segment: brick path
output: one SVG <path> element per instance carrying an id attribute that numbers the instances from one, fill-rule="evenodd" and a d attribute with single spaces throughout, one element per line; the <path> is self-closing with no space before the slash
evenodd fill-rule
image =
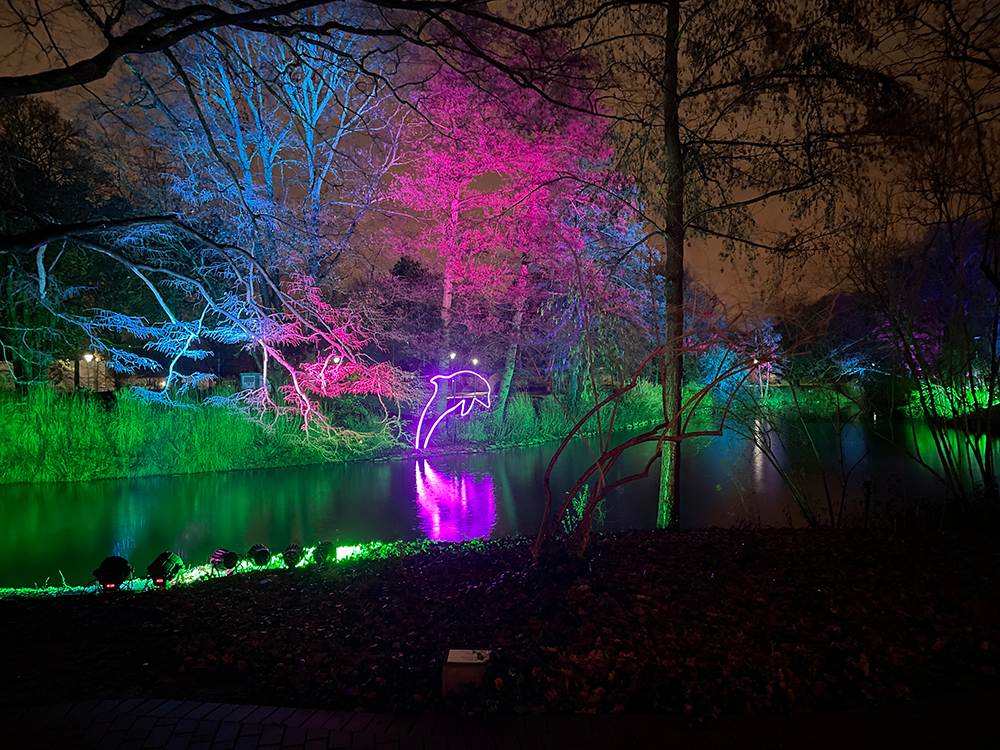
<path id="1" fill-rule="evenodd" d="M 518 716 L 465 719 L 453 717 L 412 717 L 261 706 L 142 699 L 94 701 L 0 712 L 0 747 L 4 750 L 61 750 L 65 748 L 199 750 L 319 750 L 327 748 L 386 750 L 561 750 L 596 748 L 655 750 L 659 748 L 704 750 L 826 748 L 942 748 L 1000 748 L 1000 690 L 930 699 L 872 709 L 729 717 L 690 729 L 671 716 L 629 715 Z"/>

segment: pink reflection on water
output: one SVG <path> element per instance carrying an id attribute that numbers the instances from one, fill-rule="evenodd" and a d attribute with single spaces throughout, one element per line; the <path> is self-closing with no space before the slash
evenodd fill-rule
<path id="1" fill-rule="evenodd" d="M 496 521 L 496 511 L 492 478 L 488 476 L 477 477 L 469 474 L 461 473 L 455 476 L 436 471 L 427 460 L 415 462 L 415 477 L 420 529 L 432 540 L 454 542 L 488 537 Z"/>

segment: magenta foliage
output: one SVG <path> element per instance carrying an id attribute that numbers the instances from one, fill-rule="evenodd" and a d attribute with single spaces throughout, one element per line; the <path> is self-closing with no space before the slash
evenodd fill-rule
<path id="1" fill-rule="evenodd" d="M 422 111 L 429 113 L 432 125 L 419 145 L 412 171 L 398 178 L 393 195 L 400 207 L 426 223 L 418 242 L 440 259 L 444 272 L 443 318 L 450 318 L 454 304 L 455 315 L 461 315 L 463 297 L 474 297 L 488 303 L 522 304 L 535 290 L 525 280 L 525 264 L 530 263 L 547 275 L 567 271 L 566 259 L 581 255 L 588 242 L 579 216 L 589 210 L 594 198 L 581 190 L 586 180 L 595 177 L 587 171 L 608 155 L 600 141 L 601 127 L 596 118 L 570 114 L 549 105 L 535 93 L 518 88 L 500 75 L 492 82 L 490 96 L 456 73 L 446 69 L 433 78 L 420 102 Z M 470 314 L 465 317 L 472 329 L 504 325 L 497 317 Z"/>
<path id="2" fill-rule="evenodd" d="M 308 277 L 295 276 L 288 285 L 288 296 L 297 303 L 279 315 L 270 317 L 259 343 L 268 359 L 276 361 L 286 372 L 289 382 L 278 389 L 284 401 L 284 409 L 292 410 L 303 418 L 303 431 L 315 426 L 328 431 L 333 428 L 318 409 L 315 397 L 335 398 L 350 395 L 374 395 L 384 398 L 397 399 L 402 395 L 402 384 L 397 370 L 387 363 L 372 361 L 361 353 L 363 348 L 374 341 L 354 312 L 344 308 L 335 308 L 325 301 Z M 277 408 L 264 387 L 248 399 L 252 405 L 264 408 Z M 307 346 L 316 356 L 297 363 L 290 353 Z"/>

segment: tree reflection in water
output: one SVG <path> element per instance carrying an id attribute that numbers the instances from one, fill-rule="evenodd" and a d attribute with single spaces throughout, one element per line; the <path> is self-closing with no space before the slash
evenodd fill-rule
<path id="1" fill-rule="evenodd" d="M 488 537 L 496 522 L 496 510 L 492 477 L 488 475 L 475 476 L 461 471 L 455 476 L 435 470 L 427 460 L 415 461 L 415 481 L 420 530 L 431 540 L 454 542 Z"/>

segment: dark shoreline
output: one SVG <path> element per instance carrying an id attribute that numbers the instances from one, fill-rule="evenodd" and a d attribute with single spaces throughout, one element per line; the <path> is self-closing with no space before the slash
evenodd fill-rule
<path id="1" fill-rule="evenodd" d="M 1000 544 L 984 536 L 947 534 L 895 536 L 851 531 L 698 529 L 678 532 L 633 531 L 597 537 L 581 561 L 556 549 L 541 566 L 532 564 L 524 539 L 459 546 L 432 546 L 424 553 L 317 570 L 261 571 L 156 592 L 0 599 L 0 658 L 9 677 L 0 686 L 0 703 L 12 707 L 89 699 L 148 697 L 312 707 L 391 713 L 484 713 L 665 712 L 697 720 L 728 713 L 762 713 L 874 705 L 924 696 L 996 688 L 1000 657 Z M 488 648 L 493 653 L 486 677 L 477 689 L 441 697 L 441 664 L 449 648 Z"/>

